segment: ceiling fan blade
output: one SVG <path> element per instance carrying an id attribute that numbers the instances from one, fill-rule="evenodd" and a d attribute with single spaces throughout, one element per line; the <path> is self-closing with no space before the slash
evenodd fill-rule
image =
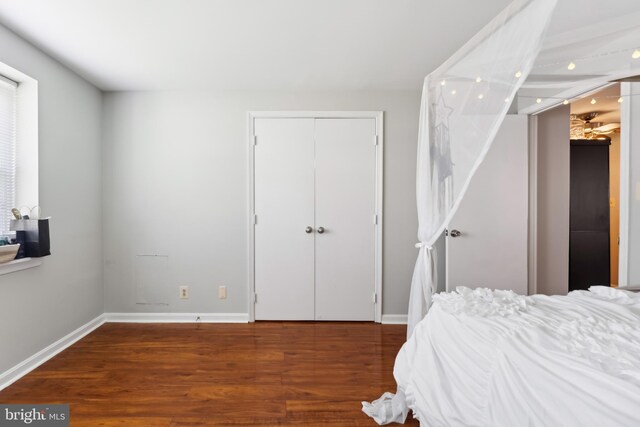
<path id="1" fill-rule="evenodd" d="M 607 124 L 593 129 L 594 130 L 591 131 L 603 134 L 604 133 L 610 133 L 614 131 L 615 130 L 620 128 L 620 123 L 611 123 Z"/>

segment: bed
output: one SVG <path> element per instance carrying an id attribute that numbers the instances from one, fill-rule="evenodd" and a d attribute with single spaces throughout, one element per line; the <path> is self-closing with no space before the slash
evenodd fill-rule
<path id="1" fill-rule="evenodd" d="M 575 291 L 565 296 L 521 296 L 509 291 L 460 288 L 455 292 L 434 295 L 434 302 L 426 317 L 420 322 L 397 356 L 394 373 L 399 388 L 396 395 L 387 394 L 373 404 L 365 404 L 363 410 L 380 422 L 403 421 L 409 408 L 423 426 L 598 426 L 640 426 L 640 294 L 607 287 L 592 287 L 587 291 Z"/>

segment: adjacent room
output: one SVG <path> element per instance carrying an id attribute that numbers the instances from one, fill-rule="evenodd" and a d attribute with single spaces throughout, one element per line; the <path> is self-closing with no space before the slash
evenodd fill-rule
<path id="1" fill-rule="evenodd" d="M 640 6 L 636 0 L 483 0 L 372 0 L 0 0 L 0 425 L 121 426 L 368 426 L 394 423 L 419 426 L 640 426 Z"/>

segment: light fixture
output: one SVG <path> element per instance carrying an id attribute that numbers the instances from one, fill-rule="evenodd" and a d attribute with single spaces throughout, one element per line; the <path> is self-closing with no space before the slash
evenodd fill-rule
<path id="1" fill-rule="evenodd" d="M 597 102 L 595 98 L 592 98 L 590 102 L 591 105 L 595 105 Z"/>
<path id="2" fill-rule="evenodd" d="M 478 99 L 482 100 L 484 97 L 484 95 L 483 94 L 479 94 L 478 97 Z"/>
<path id="3" fill-rule="evenodd" d="M 575 69 L 576 68 L 576 64 L 574 62 L 570 62 L 567 67 L 568 71 L 569 69 L 570 71 Z"/>
<path id="4" fill-rule="evenodd" d="M 476 83 L 480 83 L 482 80 L 483 79 L 479 76 L 477 77 L 476 77 L 475 81 Z"/>
<path id="5" fill-rule="evenodd" d="M 446 82 L 446 80 L 442 80 L 441 83 L 442 86 L 445 86 Z"/>
<path id="6" fill-rule="evenodd" d="M 454 88 L 451 92 L 452 95 L 455 95 L 457 92 Z"/>
<path id="7" fill-rule="evenodd" d="M 522 72 L 521 71 L 517 71 L 515 74 L 516 79 L 517 78 L 520 78 L 522 76 Z"/>
<path id="8" fill-rule="evenodd" d="M 632 58 L 635 59 L 640 59 L 640 49 L 635 49 L 633 53 L 632 54 Z"/>
<path id="9" fill-rule="evenodd" d="M 569 104 L 569 100 L 565 99 L 563 102 L 563 105 L 568 105 Z"/>
<path id="10" fill-rule="evenodd" d="M 623 97 L 619 97 L 618 99 L 618 103 L 622 103 L 624 101 Z"/>
<path id="11" fill-rule="evenodd" d="M 537 98 L 536 100 L 536 104 L 537 102 L 538 104 L 542 102 L 542 99 L 541 98 Z"/>
<path id="12" fill-rule="evenodd" d="M 509 103 L 510 102 L 510 98 L 508 97 L 506 98 L 505 99 L 505 103 Z"/>

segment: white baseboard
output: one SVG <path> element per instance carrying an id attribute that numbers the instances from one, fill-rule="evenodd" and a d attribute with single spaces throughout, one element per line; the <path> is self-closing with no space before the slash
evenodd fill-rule
<path id="1" fill-rule="evenodd" d="M 407 324 L 407 315 L 397 314 L 383 314 L 382 317 L 382 324 Z"/>
<path id="2" fill-rule="evenodd" d="M 247 313 L 105 313 L 105 321 L 117 323 L 193 323 L 197 322 L 208 323 L 249 323 L 249 317 Z"/>
<path id="3" fill-rule="evenodd" d="M 5 372 L 0 374 L 0 391 L 25 375 L 78 341 L 102 325 L 105 321 L 104 315 L 100 315 L 94 319 L 70 333 Z"/>

